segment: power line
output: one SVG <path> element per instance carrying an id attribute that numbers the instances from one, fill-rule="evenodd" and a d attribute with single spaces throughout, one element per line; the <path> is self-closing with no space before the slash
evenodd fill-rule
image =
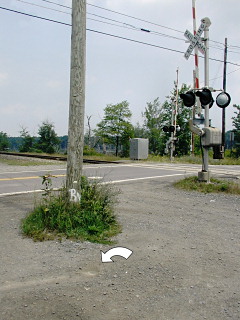
<path id="1" fill-rule="evenodd" d="M 227 75 L 234 73 L 240 70 L 240 68 L 236 69 L 232 71 L 227 73 Z M 213 78 L 208 81 L 212 81 L 218 79 L 223 78 L 223 76 L 218 76 L 220 77 Z"/>
<path id="2" fill-rule="evenodd" d="M 139 18 L 119 12 L 112 10 L 88 3 L 86 4 L 89 6 L 90 6 L 98 8 L 102 10 L 108 11 L 119 15 L 123 16 L 140 21 L 147 23 L 164 28 L 170 30 L 177 32 L 182 33 L 182 31 L 172 28 L 165 26 L 152 22 Z M 71 9 L 71 7 L 59 4 L 53 1 L 47 0 L 41 0 L 41 1 L 50 3 L 55 5 L 64 7 L 70 9 Z"/>
<path id="3" fill-rule="evenodd" d="M 135 30 L 135 31 L 148 32 L 154 35 L 158 36 L 165 37 L 177 40 L 184 41 L 186 41 L 184 39 L 176 37 L 166 34 L 155 31 L 142 28 L 134 26 L 130 24 L 114 19 L 113 19 L 96 14 L 91 13 L 87 12 L 87 14 L 91 16 L 95 16 L 103 19 L 118 23 L 123 25 L 119 25 L 102 21 L 96 19 L 88 18 L 86 19 L 98 22 L 107 24 L 112 25 L 123 28 Z M 55 9 L 48 7 L 39 5 L 22 0 L 15 0 L 22 3 L 38 7 L 43 8 L 49 10 L 58 12 L 71 15 L 70 11 L 69 13 L 64 11 Z M 42 0 L 40 1 L 45 1 L 53 4 L 58 5 L 60 5 L 56 3 L 51 1 L 46 0 Z M 70 7 L 67 8 L 71 9 Z"/>
<path id="4" fill-rule="evenodd" d="M 170 51 L 179 53 L 183 53 L 185 52 L 173 49 L 160 46 L 132 39 L 111 34 L 95 30 L 87 28 L 87 31 L 95 32 L 96 33 L 106 35 L 117 38 L 130 41 L 141 44 L 143 44 L 154 47 L 159 48 Z M 6 10 L 11 12 L 16 13 L 35 18 L 52 22 L 69 26 L 72 24 L 61 22 L 60 21 L 42 17 L 35 15 L 30 14 L 8 8 L 0 7 L 0 9 Z"/>
<path id="5" fill-rule="evenodd" d="M 41 1 L 56 5 L 62 7 L 66 8 L 71 9 L 71 7 L 57 3 L 49 0 L 41 0 Z"/>
<path id="6" fill-rule="evenodd" d="M 129 18 L 137 20 L 151 24 L 157 26 L 173 31 L 180 33 L 184 33 L 183 31 L 179 30 L 169 27 L 162 25 L 149 21 L 139 18 L 129 15 L 116 11 L 99 6 L 88 3 L 86 4 L 89 6 L 90 6 L 98 8 L 102 10 L 112 12 L 112 13 L 128 17 Z M 66 8 L 71 9 L 71 7 L 60 4 L 53 1 L 47 0 L 38 0 L 41 1 L 53 4 L 57 6 L 65 7 Z M 209 41 L 214 43 L 219 44 L 222 46 L 225 46 L 225 43 L 210 39 Z M 230 47 L 239 48 L 240 50 L 240 46 L 230 45 L 228 45 L 229 49 Z M 210 47 L 217 48 L 213 46 L 212 46 Z M 122 22 L 121 22 L 121 23 L 125 24 Z M 109 18 L 104 18 L 107 19 Z M 220 47 L 219 49 L 221 49 Z"/>
<path id="7" fill-rule="evenodd" d="M 107 22 L 95 19 L 89 18 L 86 19 L 90 20 L 95 21 L 103 23 L 120 27 L 122 27 L 134 30 L 138 30 L 139 29 L 129 24 L 125 23 L 112 19 L 95 14 L 90 13 L 86 13 L 89 15 L 94 16 L 111 21 L 119 23 L 124 24 L 123 26 L 117 25 L 119 24 L 114 24 Z M 64 11 L 40 5 L 28 2 L 29 1 L 19 0 L 14 0 L 16 1 L 33 6 L 49 10 L 62 13 L 69 15 L 72 13 Z M 53 3 L 50 1 L 46 1 L 51 3 Z"/>
<path id="8" fill-rule="evenodd" d="M 115 24 L 115 26 L 134 30 L 139 31 L 146 31 L 152 34 L 164 37 L 166 37 L 182 41 L 186 41 L 184 39 L 172 36 L 162 33 L 155 31 L 145 29 L 133 26 L 133 25 L 120 21 L 106 17 L 91 13 L 87 13 L 88 15 L 92 15 L 103 19 L 123 24 L 123 26 L 117 25 Z M 117 14 L 124 15 L 132 18 L 138 20 L 146 22 L 172 30 L 177 31 L 182 33 L 182 31 L 171 28 L 161 25 L 157 24 L 138 18 L 131 16 L 126 15 L 119 12 L 108 9 L 98 6 L 90 4 L 87 5 L 95 7 L 108 11 L 113 12 Z M 54 11 L 67 14 L 72 14 L 64 11 L 59 10 L 35 4 L 22 0 L 15 0 L 26 4 L 27 4 L 35 6 Z M 56 5 L 62 7 L 70 9 L 72 8 L 69 6 L 62 5 L 58 3 L 48 0 L 39 0 L 41 1 Z M 219 50 L 223 50 L 225 49 L 221 46 L 224 46 L 224 44 L 220 42 L 212 40 L 209 41 L 218 44 L 222 45 L 218 47 L 216 46 L 210 45 L 210 47 Z M 114 25 L 114 24 L 92 19 L 88 18 L 88 20 L 90 20 L 94 21 L 111 25 Z M 239 46 L 232 46 L 231 45 L 227 47 L 229 47 L 240 48 Z M 239 52 L 232 51 L 228 51 L 233 53 L 237 53 Z"/>
<path id="9" fill-rule="evenodd" d="M 184 32 L 170 27 L 165 26 L 142 19 L 132 16 L 128 15 L 112 10 L 88 3 L 88 5 L 94 7 L 107 11 L 124 16 L 137 20 L 141 21 L 157 26 L 168 29 L 169 30 L 177 32 L 182 34 Z M 210 42 L 215 42 L 213 43 L 222 44 L 220 45 L 225 46 L 225 44 L 221 42 L 213 40 L 210 40 Z M 233 46 L 236 47 L 240 48 L 239 46 Z M 43 1 L 47 1 L 45 0 L 40 0 Z"/>
<path id="10" fill-rule="evenodd" d="M 71 26 L 71 24 L 63 22 L 62 22 L 55 20 L 47 18 L 34 15 L 26 13 L 11 9 L 3 7 L 0 7 L 0 9 L 12 12 L 19 14 L 20 14 L 31 17 L 47 21 L 56 23 L 64 25 Z"/>
<path id="11" fill-rule="evenodd" d="M 137 31 L 146 32 L 156 36 L 164 37 L 181 41 L 186 41 L 182 38 L 181 38 L 173 36 L 163 33 L 138 27 L 132 25 L 127 23 L 106 17 L 97 14 L 89 13 L 90 12 L 86 13 L 91 16 L 95 16 L 100 18 L 114 22 L 119 23 L 120 24 L 115 24 L 91 18 L 87 18 L 88 20 L 95 21 L 101 23 L 107 24 L 113 26 L 129 29 Z M 49 10 L 71 15 L 70 11 L 69 13 L 64 11 L 55 9 L 48 7 L 35 4 L 22 0 L 15 0 L 29 5 L 30 5 L 42 8 Z M 212 48 L 219 50 L 224 50 L 224 48 L 222 48 L 215 46 L 209 46 Z M 51 1 L 45 0 L 40 0 L 57 5 L 60 5 L 56 3 Z M 67 8 L 71 9 L 70 7 Z"/>
<path id="12" fill-rule="evenodd" d="M 143 19 L 137 18 L 133 16 L 125 14 L 112 10 L 108 9 L 95 5 L 88 3 L 88 5 L 94 7 L 107 11 L 120 15 L 133 19 L 137 20 L 150 24 L 157 26 L 173 31 L 177 32 L 182 33 L 182 31 L 172 28 L 168 27 L 152 22 L 148 21 Z"/>
<path id="13" fill-rule="evenodd" d="M 42 8 L 53 11 L 62 13 L 70 15 L 72 14 L 69 12 L 64 11 L 56 9 L 55 9 L 48 7 L 40 5 L 33 3 L 27 2 L 29 1 L 19 0 L 14 0 L 25 4 L 26 4 L 37 7 Z"/>
<path id="14" fill-rule="evenodd" d="M 87 28 L 86 30 L 92 32 L 94 32 L 100 34 L 109 36 L 120 39 L 125 40 L 132 42 L 149 46 L 173 52 L 184 54 L 185 52 L 178 50 L 165 47 L 136 40 L 120 36 L 104 32 Z M 63 25 L 71 26 L 71 24 L 43 17 L 26 13 L 24 12 L 19 11 L 3 7 L 0 6 L 0 9 L 19 14 L 47 21 L 60 24 Z M 209 58 L 210 60 L 218 62 L 223 62 L 225 61 L 213 58 Z M 240 65 L 236 63 L 230 62 L 228 61 L 227 63 L 232 65 L 239 66 L 240 68 Z M 200 56 L 200 58 L 205 58 L 202 56 Z M 192 54 L 191 54 L 192 56 L 194 55 Z"/>

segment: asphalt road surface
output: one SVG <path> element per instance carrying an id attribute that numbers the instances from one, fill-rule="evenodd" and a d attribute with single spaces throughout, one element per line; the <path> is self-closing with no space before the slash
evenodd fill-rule
<path id="1" fill-rule="evenodd" d="M 103 182 L 121 183 L 133 181 L 155 179 L 160 179 L 164 177 L 184 176 L 196 174 L 202 169 L 200 165 L 167 164 L 149 163 L 125 163 L 127 164 L 84 165 L 83 170 L 83 174 L 93 179 L 97 179 Z M 41 176 L 51 173 L 54 177 L 52 178 L 53 188 L 63 187 L 66 173 L 66 164 L 52 165 L 45 165 L 25 167 L 17 166 L 11 166 L 4 164 L 0 164 L 0 196 L 37 191 L 43 189 Z M 213 175 L 222 176 L 236 177 L 240 176 L 240 166 L 210 166 Z"/>

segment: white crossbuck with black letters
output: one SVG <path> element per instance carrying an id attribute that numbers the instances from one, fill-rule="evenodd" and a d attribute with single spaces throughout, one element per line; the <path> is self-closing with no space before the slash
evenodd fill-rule
<path id="1" fill-rule="evenodd" d="M 184 35 L 190 42 L 190 44 L 187 50 L 184 55 L 184 56 L 187 60 L 190 56 L 195 46 L 197 46 L 201 53 L 204 54 L 205 54 L 206 50 L 206 48 L 201 39 L 201 36 L 205 28 L 206 24 L 203 22 L 202 22 L 196 34 L 194 36 L 191 32 L 187 30 L 185 31 Z"/>

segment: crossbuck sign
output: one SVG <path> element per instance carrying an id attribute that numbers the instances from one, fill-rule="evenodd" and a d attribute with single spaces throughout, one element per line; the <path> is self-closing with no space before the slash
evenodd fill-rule
<path id="1" fill-rule="evenodd" d="M 190 42 L 190 44 L 187 50 L 184 55 L 184 57 L 188 60 L 195 46 L 197 46 L 201 53 L 204 54 L 205 54 L 206 50 L 206 48 L 201 39 L 201 36 L 206 26 L 206 23 L 202 22 L 196 34 L 194 36 L 190 31 L 186 30 L 184 34 L 184 35 Z"/>

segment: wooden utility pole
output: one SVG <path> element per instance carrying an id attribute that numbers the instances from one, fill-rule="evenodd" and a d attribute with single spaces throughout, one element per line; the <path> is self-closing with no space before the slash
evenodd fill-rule
<path id="1" fill-rule="evenodd" d="M 67 190 L 74 189 L 80 192 L 81 187 L 80 183 L 82 172 L 84 138 L 84 123 L 85 101 L 85 80 L 86 58 L 86 0 L 72 0 L 72 27 L 71 50 L 71 63 L 70 86 L 70 97 L 69 116 L 68 139 L 67 173 L 66 184 Z"/>

